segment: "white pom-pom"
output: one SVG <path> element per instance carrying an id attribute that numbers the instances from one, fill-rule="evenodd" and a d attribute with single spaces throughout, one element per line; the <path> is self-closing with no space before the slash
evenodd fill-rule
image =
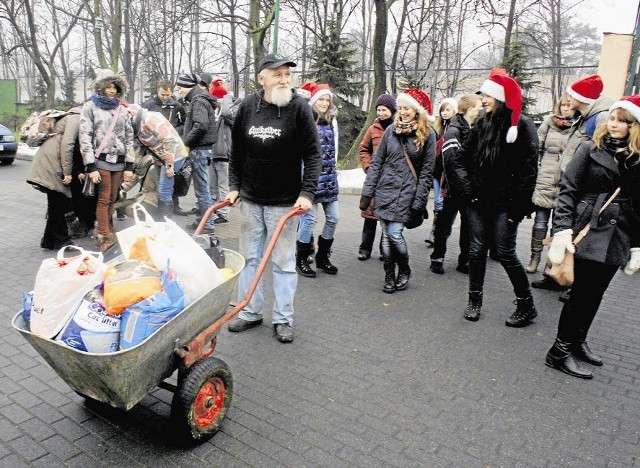
<path id="1" fill-rule="evenodd" d="M 511 126 L 508 131 L 506 137 L 506 139 L 507 143 L 514 143 L 518 135 L 517 126 Z"/>
<path id="2" fill-rule="evenodd" d="M 432 115 L 427 114 L 427 118 L 429 122 L 434 123 L 436 121 L 436 117 Z"/>

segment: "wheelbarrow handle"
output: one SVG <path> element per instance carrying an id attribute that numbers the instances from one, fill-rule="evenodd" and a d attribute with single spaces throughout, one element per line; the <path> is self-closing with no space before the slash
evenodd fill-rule
<path id="1" fill-rule="evenodd" d="M 193 235 L 194 238 L 201 234 L 206 224 L 213 214 L 220 209 L 226 206 L 231 205 L 230 201 L 226 199 L 214 205 L 213 205 L 207 209 Z"/>
<path id="2" fill-rule="evenodd" d="M 248 290 L 242 300 L 234 307 L 199 334 L 189 343 L 185 346 L 176 350 L 179 357 L 183 359 L 183 363 L 186 368 L 189 367 L 201 357 L 195 351 L 202 348 L 203 343 L 207 342 L 214 338 L 223 325 L 229 321 L 239 313 L 250 301 L 264 272 L 279 238 L 287 222 L 293 217 L 305 213 L 305 210 L 296 207 L 287 213 L 280 219 L 268 244 L 265 249 L 263 256 Z M 206 223 L 205 216 L 219 207 L 225 206 L 230 203 L 226 200 L 208 209 L 196 232 Z"/>

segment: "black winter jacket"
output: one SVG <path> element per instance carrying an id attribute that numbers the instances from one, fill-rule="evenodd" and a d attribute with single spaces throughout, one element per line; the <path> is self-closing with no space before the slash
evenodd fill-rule
<path id="1" fill-rule="evenodd" d="M 421 148 L 417 149 L 414 142 L 415 134 L 407 135 L 399 135 L 395 133 L 395 125 L 390 125 L 385 131 L 367 172 L 365 183 L 362 190 L 362 195 L 368 197 L 374 197 L 374 216 L 387 221 L 407 223 L 411 216 L 410 210 L 424 210 L 427 204 L 429 191 L 432 184 L 432 176 L 435 159 L 436 132 L 432 130 Z M 404 155 L 403 143 L 418 175 L 417 183 L 413 176 Z"/>
<path id="2" fill-rule="evenodd" d="M 553 218 L 553 233 L 572 228 L 575 236 L 586 224 L 591 223 L 590 231 L 576 247 L 576 257 L 606 264 L 624 266 L 629 258 L 629 248 L 640 247 L 640 165 L 626 167 L 617 164 L 612 155 L 605 150 L 596 148 L 592 141 L 588 141 L 581 144 L 569 164 L 562 178 L 556 207 Z M 597 215 L 603 204 L 619 186 L 622 192 L 604 211 L 600 216 Z"/>
<path id="3" fill-rule="evenodd" d="M 212 150 L 217 138 L 217 130 L 215 114 L 217 99 L 195 85 L 185 97 L 185 102 L 189 105 L 186 115 L 182 138 L 185 145 L 191 150 Z"/>
<path id="4" fill-rule="evenodd" d="M 488 117 L 486 115 L 479 118 L 471 130 L 460 151 L 455 154 L 447 171 L 459 193 L 469 202 L 473 202 L 478 209 L 492 213 L 507 212 L 510 218 L 518 222 L 535 210 L 531 200 L 536 181 L 538 152 L 538 140 L 536 128 L 532 120 L 522 115 L 518 123 L 518 136 L 514 143 L 506 143 L 507 127 L 502 131 L 500 137 L 501 147 L 499 157 L 493 164 L 482 160 L 476 152 L 481 135 L 487 131 Z"/>
<path id="5" fill-rule="evenodd" d="M 229 188 L 240 192 L 241 197 L 254 203 L 276 206 L 289 206 L 294 204 L 299 196 L 303 196 L 313 202 L 322 165 L 321 153 L 317 132 L 310 107 L 304 98 L 295 94 L 290 103 L 283 107 L 279 107 L 264 100 L 264 91 L 260 90 L 244 98 L 239 107 L 232 131 L 232 145 L 229 166 Z"/>
<path id="6" fill-rule="evenodd" d="M 165 104 L 157 95 L 140 106 L 151 111 L 152 111 L 161 113 L 171 124 L 178 133 L 180 135 L 182 135 L 185 119 L 185 112 L 183 106 L 174 97 L 170 97 L 169 101 Z"/>
<path id="7" fill-rule="evenodd" d="M 445 193 L 446 196 L 460 196 L 460 190 L 456 191 L 455 182 L 452 184 L 455 179 L 450 179 L 446 172 L 447 168 L 451 166 L 451 162 L 457 153 L 461 148 L 469 133 L 471 127 L 462 114 L 456 114 L 453 118 L 445 133 L 441 153 L 436 159 L 434 175 L 440 178 L 441 188 Z"/>

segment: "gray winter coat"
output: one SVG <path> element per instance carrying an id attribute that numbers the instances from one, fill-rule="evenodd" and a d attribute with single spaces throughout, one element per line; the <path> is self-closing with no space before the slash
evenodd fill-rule
<path id="1" fill-rule="evenodd" d="M 538 129 L 538 134 L 540 145 L 541 156 L 538 163 L 538 172 L 534 192 L 532 197 L 532 201 L 536 206 L 549 209 L 553 209 L 556 205 L 556 201 L 559 191 L 559 185 L 560 159 L 563 148 L 566 142 L 571 128 L 561 129 L 554 124 L 553 119 L 553 115 L 548 115 Z"/>
<path id="2" fill-rule="evenodd" d="M 228 161 L 231 153 L 231 132 L 238 110 L 238 108 L 242 100 L 240 99 L 233 100 L 231 95 L 228 94 L 220 100 L 221 106 L 220 112 L 218 117 L 217 130 L 218 133 L 216 142 L 214 146 L 213 157 L 214 160 Z"/>
<path id="3" fill-rule="evenodd" d="M 418 150 L 414 144 L 415 135 L 396 135 L 394 125 L 390 125 L 385 131 L 367 172 L 365 183 L 362 190 L 362 195 L 368 197 L 374 197 L 374 215 L 382 220 L 405 223 L 409 220 L 411 215 L 410 210 L 424 210 L 427 204 L 429 191 L 432 184 L 432 177 L 435 161 L 436 131 L 431 131 L 423 146 Z M 403 143 L 418 175 L 418 181 L 414 178 L 404 155 Z"/>
<path id="4" fill-rule="evenodd" d="M 54 127 L 56 135 L 46 140 L 38 150 L 32 163 L 27 178 L 27 182 L 37 187 L 56 191 L 62 193 L 69 198 L 71 198 L 70 186 L 62 183 L 63 176 L 71 176 L 74 151 L 77 150 L 77 146 L 80 123 L 79 108 L 74 108 L 68 111 L 72 113 L 58 120 Z"/>

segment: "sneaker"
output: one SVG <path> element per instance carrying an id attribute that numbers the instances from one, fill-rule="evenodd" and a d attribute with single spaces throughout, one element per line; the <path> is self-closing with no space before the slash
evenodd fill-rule
<path id="1" fill-rule="evenodd" d="M 243 319 L 239 317 L 235 317 L 228 325 L 228 330 L 235 333 L 242 332 L 255 327 L 261 325 L 264 319 L 253 320 L 255 321 L 250 321 Z"/>
<path id="2" fill-rule="evenodd" d="M 195 231 L 198 227 L 200 223 L 199 221 L 194 221 L 194 222 L 185 226 L 187 230 Z M 215 233 L 215 229 L 216 228 L 205 225 L 205 226 L 202 231 L 201 234 L 213 234 Z"/>
<path id="3" fill-rule="evenodd" d="M 441 275 L 445 273 L 445 271 L 443 267 L 443 262 L 439 261 L 431 261 L 430 268 L 430 270 L 434 273 L 439 274 Z"/>
<path id="4" fill-rule="evenodd" d="M 193 208 L 187 212 L 189 213 L 187 214 L 194 215 L 199 213 L 199 209 L 195 207 Z"/>
<path id="5" fill-rule="evenodd" d="M 273 325 L 275 334 L 278 341 L 285 343 L 289 343 L 294 340 L 294 336 L 292 328 L 290 324 L 286 323 L 279 323 Z"/>
<path id="6" fill-rule="evenodd" d="M 370 252 L 364 251 L 359 251 L 359 253 L 357 259 L 363 261 L 369 259 L 371 255 Z"/>
<path id="7" fill-rule="evenodd" d="M 229 222 L 229 218 L 225 216 L 220 214 L 218 215 L 217 215 L 214 221 L 214 224 L 224 224 Z"/>

